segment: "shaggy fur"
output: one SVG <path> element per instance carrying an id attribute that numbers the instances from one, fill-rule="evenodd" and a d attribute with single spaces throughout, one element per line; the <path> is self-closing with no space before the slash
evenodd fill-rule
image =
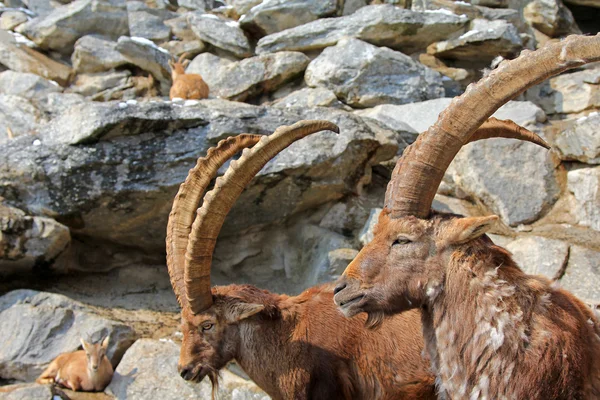
<path id="1" fill-rule="evenodd" d="M 429 369 L 429 362 L 422 357 L 423 343 L 420 333 L 420 313 L 416 310 L 391 318 L 376 331 L 369 331 L 364 326 L 366 318 L 347 319 L 333 306 L 331 285 L 313 287 L 294 297 L 274 294 L 248 285 L 231 285 L 213 288 L 214 303 L 211 308 L 196 316 L 184 311 L 182 318 L 183 343 L 181 349 L 179 370 L 186 379 L 198 381 L 207 375 L 215 380 L 217 371 L 234 359 L 255 382 L 275 400 L 320 399 L 436 399 L 434 378 Z"/>
<path id="2" fill-rule="evenodd" d="M 363 311 L 391 315 L 418 307 L 422 309 L 423 334 L 442 399 L 600 399 L 600 326 L 592 310 L 571 294 L 542 277 L 527 275 L 514 263 L 509 252 L 495 245 L 484 234 L 498 217 L 466 218 L 450 215 L 434 215 L 429 220 L 407 217 L 391 219 L 385 211 L 381 216 L 372 242 L 365 247 L 348 267 L 336 288 L 336 302 L 349 317 Z"/>

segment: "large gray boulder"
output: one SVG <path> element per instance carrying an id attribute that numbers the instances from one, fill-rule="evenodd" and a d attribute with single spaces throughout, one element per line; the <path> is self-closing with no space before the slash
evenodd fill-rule
<path id="1" fill-rule="evenodd" d="M 239 233 L 250 227 L 284 220 L 294 214 L 340 198 L 356 190 L 356 186 L 372 165 L 394 156 L 398 145 L 350 112 L 322 108 L 288 109 L 261 107 L 220 100 L 204 100 L 185 104 L 163 103 L 85 103 L 74 106 L 47 125 L 39 136 L 40 144 L 32 147 L 30 142 L 19 138 L 0 145 L 0 151 L 7 155 L 0 160 L 0 194 L 10 203 L 34 215 L 52 215 L 71 228 L 72 234 L 79 234 L 127 246 L 132 245 L 163 257 L 166 221 L 175 193 L 198 157 L 222 138 L 246 132 L 270 135 L 277 127 L 305 119 L 324 119 L 337 123 L 341 129 L 341 134 L 323 132 L 299 141 L 282 152 L 261 171 L 232 211 L 223 230 L 225 234 Z M 85 268 L 94 269 L 107 267 L 89 264 Z"/>
<path id="2" fill-rule="evenodd" d="M 304 88 L 302 89 L 293 91 L 293 92 L 286 96 L 278 99 L 273 102 L 273 106 L 284 107 L 313 107 L 320 106 L 324 107 L 341 108 L 347 107 L 342 103 L 340 102 L 333 91 L 323 88 Z"/>
<path id="3" fill-rule="evenodd" d="M 87 35 L 82 37 L 75 42 L 74 49 L 71 58 L 74 70 L 78 73 L 91 73 L 108 71 L 115 68 L 128 64 L 127 58 L 117 50 L 117 42 L 107 40 L 101 37 L 91 35 Z"/>
<path id="4" fill-rule="evenodd" d="M 575 160 L 590 164 L 600 164 L 600 131 L 598 128 L 600 125 L 600 113 L 594 112 L 586 117 L 582 117 L 572 122 L 570 127 L 561 130 L 555 138 L 554 143 L 560 152 L 562 158 L 566 160 Z"/>
<path id="5" fill-rule="evenodd" d="M 116 370 L 112 381 L 105 391 L 120 400 L 145 400 L 150 399 L 173 400 L 198 398 L 199 399 L 210 399 L 212 390 L 208 377 L 199 384 L 191 384 L 182 379 L 177 371 L 177 364 L 179 357 L 179 346 L 168 340 L 139 339 L 131 346 Z M 239 377 L 224 369 L 220 378 L 217 398 L 225 400 L 269 400 L 268 396 L 252 382 Z"/>
<path id="6" fill-rule="evenodd" d="M 600 304 L 600 285 L 597 283 L 600 282 L 600 252 L 583 247 L 575 245 L 571 247 L 568 264 L 564 275 L 560 281 L 562 287 L 570 291 L 584 301 L 594 304 Z"/>
<path id="7" fill-rule="evenodd" d="M 4 31 L 0 30 L 0 64 L 15 72 L 32 73 L 47 79 L 53 80 L 62 85 L 67 83 L 71 74 L 71 68 L 63 64 L 51 59 L 39 52 L 23 44 L 17 42 L 13 36 Z"/>
<path id="8" fill-rule="evenodd" d="M 524 18 L 531 26 L 550 37 L 556 37 L 565 36 L 569 34 L 582 34 L 570 10 L 563 4 L 561 0 L 533 0 L 526 5 L 523 11 Z"/>
<path id="9" fill-rule="evenodd" d="M 189 13 L 188 19 L 188 23 L 193 32 L 204 42 L 209 43 L 218 48 L 227 51 L 240 58 L 248 57 L 253 54 L 250 42 L 240 27 L 237 21 L 228 20 L 212 14 L 197 12 Z"/>
<path id="10" fill-rule="evenodd" d="M 507 58 L 511 58 L 519 52 L 523 47 L 523 43 L 515 26 L 503 20 L 490 21 L 478 19 L 473 22 L 470 30 L 457 38 L 445 40 L 440 42 L 434 43 L 428 47 L 427 52 L 430 54 L 442 59 L 449 59 L 467 61 L 471 61 L 479 63 L 488 63 L 499 55 Z"/>
<path id="11" fill-rule="evenodd" d="M 353 14 L 337 18 L 320 19 L 303 25 L 270 35 L 266 36 L 259 40 L 256 50 L 258 54 L 285 50 L 302 51 L 316 50 L 335 45 L 339 40 L 345 37 L 353 37 L 380 46 L 384 46 L 407 53 L 411 53 L 425 48 L 431 43 L 444 39 L 449 35 L 462 29 L 468 21 L 466 17 L 442 11 L 416 12 L 399 8 L 389 5 L 374 5 L 361 8 Z"/>
<path id="12" fill-rule="evenodd" d="M 70 233 L 67 227 L 50 218 L 28 216 L 22 211 L 15 208 L 0 204 L 0 276 L 5 276 L 23 270 L 28 272 L 33 268 L 45 269 L 51 266 L 54 262 L 67 248 L 70 243 Z"/>
<path id="13" fill-rule="evenodd" d="M 153 41 L 159 43 L 169 40 L 171 36 L 171 28 L 163 22 L 178 16 L 178 15 L 165 9 L 148 7 L 143 1 L 132 1 L 127 1 L 128 21 L 130 36 L 135 37 L 142 37 Z"/>
<path id="14" fill-rule="evenodd" d="M 340 40 L 335 46 L 327 48 L 309 64 L 305 76 L 305 80 L 308 85 L 314 87 L 322 87 L 332 90 L 342 101 L 351 106 L 364 108 L 371 107 L 381 104 L 402 104 L 442 97 L 444 93 L 441 74 L 421 65 L 402 53 L 385 48 L 380 48 L 357 39 L 350 38 Z"/>
<path id="15" fill-rule="evenodd" d="M 28 136 L 31 138 L 30 143 L 34 140 L 34 136 L 37 132 L 41 124 L 48 121 L 41 111 L 33 105 L 28 99 L 20 96 L 0 94 L 0 143 L 19 136 Z"/>
<path id="16" fill-rule="evenodd" d="M 0 318 L 4 323 L 0 325 L 0 335 L 3 339 L 3 345 L 0 349 L 0 378 L 30 381 L 36 379 L 46 366 L 61 353 L 74 351 L 78 349 L 81 337 L 97 342 L 105 334 L 111 335 L 107 355 L 114 367 L 135 338 L 135 333 L 132 328 L 99 315 L 90 308 L 61 295 L 29 290 L 15 290 L 0 297 Z"/>
<path id="17" fill-rule="evenodd" d="M 238 20 L 242 29 L 252 32 L 257 33 L 262 36 L 278 32 L 314 21 L 320 18 L 336 16 L 341 13 L 341 7 L 344 3 L 337 0 L 266 0 L 253 7 Z"/>
<path id="18" fill-rule="evenodd" d="M 301 52 L 280 52 L 273 54 L 266 54 L 248 58 L 237 62 L 232 62 L 209 53 L 200 54 L 188 67 L 186 72 L 200 74 L 209 86 L 211 95 L 230 100 L 242 101 L 260 94 L 274 91 L 286 82 L 301 74 L 309 63 L 309 58 Z"/>
<path id="19" fill-rule="evenodd" d="M 576 208 L 572 211 L 574 215 L 578 220 L 579 224 L 600 231 L 600 198 L 600 167 L 586 168 L 576 169 L 568 172 L 567 177 L 567 185 L 568 189 L 574 196 Z"/>
<path id="20" fill-rule="evenodd" d="M 537 236 L 526 236 L 518 238 L 507 245 L 505 248 L 511 252 L 516 263 L 528 274 L 543 275 L 550 279 L 559 278 L 565 267 L 569 254 L 569 243 Z"/>
<path id="21" fill-rule="evenodd" d="M 51 93 L 60 93 L 63 89 L 56 82 L 45 79 L 36 74 L 19 72 L 8 70 L 0 73 L 0 93 L 2 94 L 13 95 L 23 97 L 31 100 L 45 96 Z"/>
<path id="22" fill-rule="evenodd" d="M 26 23 L 22 28 L 21 32 L 42 48 L 55 50 L 63 53 L 70 54 L 77 39 L 88 34 L 99 34 L 115 39 L 123 35 L 128 35 L 129 31 L 125 0 L 77 0 L 69 4 L 59 6 L 47 16 L 36 18 Z"/>

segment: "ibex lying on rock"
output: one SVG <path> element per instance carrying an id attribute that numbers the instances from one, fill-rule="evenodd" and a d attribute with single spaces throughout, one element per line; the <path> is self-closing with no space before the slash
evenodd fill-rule
<path id="1" fill-rule="evenodd" d="M 496 220 L 496 216 L 464 218 L 457 216 L 431 213 L 430 208 L 437 189 L 448 166 L 463 145 L 474 139 L 472 135 L 481 123 L 503 104 L 531 86 L 559 72 L 600 59 L 600 35 L 593 37 L 575 36 L 533 52 L 526 51 L 516 60 L 504 62 L 476 85 L 470 85 L 464 94 L 453 101 L 429 130 L 419 136 L 398 161 L 387 189 L 384 210 L 381 215 L 372 240 L 347 268 L 335 289 L 335 302 L 348 317 L 365 311 L 373 322 L 413 308 L 421 308 L 425 345 L 435 373 L 442 399 L 600 399 L 600 326 L 591 309 L 569 293 L 544 278 L 525 274 L 514 262 L 507 251 L 493 244 L 485 234 Z"/>
<path id="2" fill-rule="evenodd" d="M 209 87 L 199 74 L 186 74 L 185 69 L 190 61 L 188 60 L 183 60 L 187 54 L 182 54 L 178 61 L 169 60 L 168 63 L 171 68 L 172 78 L 172 86 L 170 90 L 170 99 L 178 98 L 185 99 L 203 99 L 208 97 L 209 93 Z"/>
<path id="3" fill-rule="evenodd" d="M 209 150 L 206 158 L 200 158 L 181 187 L 174 201 L 168 224 L 167 241 L 167 259 L 172 285 L 182 309 L 182 324 L 183 340 L 178 369 L 184 379 L 198 382 L 208 375 L 215 388 L 219 370 L 234 358 L 248 375 L 274 399 L 435 399 L 434 382 L 427 362 L 423 360 L 419 313 L 415 311 L 392 318 L 376 334 L 366 329 L 364 320 L 347 320 L 333 305 L 332 285 L 310 288 L 298 296 L 279 295 L 248 285 L 232 285 L 210 288 L 210 272 L 213 249 L 225 217 L 244 188 L 267 161 L 294 141 L 312 133 L 324 130 L 338 130 L 336 125 L 322 121 L 303 121 L 288 127 L 281 127 L 271 136 L 241 135 L 221 141 L 217 147 Z M 246 149 L 240 159 L 232 162 L 224 177 L 217 179 L 214 189 L 204 196 L 204 201 L 196 216 L 196 210 L 204 192 L 219 168 L 238 151 L 254 145 L 253 149 Z"/>
<path id="4" fill-rule="evenodd" d="M 59 385 L 75 391 L 88 391 L 92 392 L 103 391 L 110 382 L 113 375 L 113 368 L 106 355 L 106 351 L 109 338 L 107 337 L 99 343 L 91 344 L 81 339 L 83 350 L 62 354 L 52 361 L 46 369 L 35 382 L 43 384 L 48 383 L 55 383 Z"/>

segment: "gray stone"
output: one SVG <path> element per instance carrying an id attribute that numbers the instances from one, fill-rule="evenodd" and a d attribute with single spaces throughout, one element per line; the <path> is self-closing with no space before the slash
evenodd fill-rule
<path id="1" fill-rule="evenodd" d="M 15 290 L 0 297 L 0 319 L 5 322 L 0 326 L 0 335 L 3 339 L 4 346 L 0 347 L 0 377 L 4 379 L 34 380 L 53 359 L 62 353 L 76 350 L 80 345 L 80 337 L 97 342 L 103 334 L 110 334 L 110 339 L 107 355 L 114 367 L 135 338 L 135 334 L 132 328 L 101 316 L 88 307 L 61 295 L 29 290 Z"/>
<path id="2" fill-rule="evenodd" d="M 380 213 L 382 212 L 382 208 L 375 208 L 371 210 L 371 211 L 368 219 L 364 226 L 359 235 L 359 240 L 362 246 L 364 246 L 373 240 L 374 237 L 373 230 L 377 223 L 379 218 Z"/>
<path id="3" fill-rule="evenodd" d="M 50 14 L 55 8 L 58 4 L 49 0 L 23 0 L 23 2 L 31 12 L 40 17 L 44 17 Z"/>
<path id="4" fill-rule="evenodd" d="M 200 74 L 208 85 L 213 96 L 239 101 L 264 93 L 274 91 L 284 83 L 296 77 L 304 71 L 309 62 L 309 58 L 301 52 L 280 52 L 273 54 L 265 54 L 245 59 L 238 62 L 230 62 L 208 53 L 201 54 L 189 65 L 187 72 Z"/>
<path id="5" fill-rule="evenodd" d="M 561 0 L 533 0 L 526 5 L 523 11 L 524 19 L 536 29 L 548 36 L 553 37 L 565 36 L 569 34 L 582 34 L 570 10 L 564 6 Z"/>
<path id="6" fill-rule="evenodd" d="M 35 140 L 32 135 L 36 134 L 40 124 L 46 122 L 46 118 L 30 101 L 23 97 L 11 95 L 6 95 L 0 94 L 0 142 L 2 142 L 20 136 L 28 136 Z"/>
<path id="7" fill-rule="evenodd" d="M 159 82 L 160 88 L 160 92 L 164 95 L 168 95 L 171 85 L 171 72 L 168 63 L 171 57 L 167 50 L 157 46 L 151 41 L 145 38 L 131 37 L 122 37 L 118 39 L 117 50 L 132 64 L 137 66 L 143 70 L 152 74 L 155 79 Z"/>
<path id="8" fill-rule="evenodd" d="M 355 12 L 359 9 L 368 5 L 368 4 L 367 0 L 345 0 L 344 3 L 344 7 L 342 13 L 343 16 L 349 15 L 354 13 Z"/>
<path id="9" fill-rule="evenodd" d="M 71 57 L 73 68 L 78 73 L 91 73 L 108 71 L 115 68 L 128 64 L 128 60 L 117 50 L 117 43 L 100 37 L 88 35 L 77 40 L 74 46 L 74 51 Z"/>
<path id="10" fill-rule="evenodd" d="M 583 168 L 569 171 L 567 175 L 567 186 L 569 191 L 573 193 L 575 200 L 576 208 L 572 211 L 575 217 L 579 219 L 579 224 L 600 231 L 600 207 L 597 206 L 600 204 L 600 166 L 593 168 Z"/>
<path id="11" fill-rule="evenodd" d="M 543 84 L 535 88 L 527 93 L 527 98 L 539 105 L 549 114 L 560 113 L 577 113 L 589 109 L 600 108 L 600 68 L 595 68 L 576 72 L 564 74 L 550 79 L 549 84 Z"/>
<path id="12" fill-rule="evenodd" d="M 238 20 L 242 29 L 262 35 L 268 35 L 311 22 L 321 18 L 335 16 L 341 13 L 340 7 L 345 3 L 337 0 L 265 0 L 258 5 L 252 8 Z"/>
<path id="13" fill-rule="evenodd" d="M 458 16 L 446 11 L 415 12 L 388 5 L 374 5 L 361 8 L 351 15 L 337 18 L 322 19 L 264 37 L 259 40 L 256 50 L 258 54 L 286 50 L 305 51 L 316 50 L 335 45 L 339 40 L 345 37 L 352 37 L 363 40 L 378 46 L 384 46 L 407 53 L 411 53 L 425 48 L 431 43 L 444 39 L 451 34 L 462 29 L 467 24 L 467 18 L 463 16 Z"/>
<path id="14" fill-rule="evenodd" d="M 70 233 L 67 227 L 50 218 L 28 216 L 20 210 L 0 204 L 0 274 L 5 276 L 18 271 L 30 272 L 32 267 L 45 268 L 51 267 L 54 262 L 66 249 L 70 242 Z"/>
<path id="15" fill-rule="evenodd" d="M 34 101 L 37 108 L 48 115 L 50 119 L 55 117 L 65 112 L 74 106 L 85 102 L 86 101 L 84 97 L 78 94 L 72 93 L 50 93 L 40 98 L 36 98 Z"/>
<path id="16" fill-rule="evenodd" d="M 474 61 L 482 63 L 489 63 L 495 58 L 500 55 L 506 58 L 511 57 L 518 53 L 523 47 L 523 43 L 516 28 L 511 24 L 503 20 L 489 21 L 481 19 L 477 19 L 472 22 L 471 30 L 456 38 L 434 43 L 428 47 L 427 52 L 441 59 L 448 59 Z"/>
<path id="17" fill-rule="evenodd" d="M 182 379 L 176 369 L 179 356 L 179 347 L 171 341 L 163 340 L 140 339 L 135 342 L 126 353 L 116 370 L 112 381 L 105 391 L 121 400 L 145 400 L 150 399 L 173 400 L 197 398 L 202 399 L 211 399 L 211 386 L 209 380 L 205 379 L 199 384 L 189 383 Z M 269 398 L 264 392 L 253 383 L 236 376 L 227 370 L 222 370 L 217 398 L 225 400 L 268 400 Z"/>
<path id="18" fill-rule="evenodd" d="M 342 274 L 348 265 L 358 254 L 358 250 L 350 248 L 343 248 L 331 251 L 328 253 L 330 273 L 338 276 Z"/>
<path id="19" fill-rule="evenodd" d="M 88 34 L 100 34 L 115 39 L 123 35 L 128 35 L 128 18 L 124 0 L 77 0 L 72 3 L 60 6 L 45 17 L 39 17 L 32 20 L 23 25 L 21 32 L 43 49 L 52 49 L 64 53 L 70 54 L 77 39 Z"/>
<path id="20" fill-rule="evenodd" d="M 182 14 L 175 18 L 170 19 L 164 21 L 165 25 L 169 26 L 173 35 L 178 39 L 187 41 L 199 39 L 189 26 L 188 23 L 188 13 L 185 14 Z"/>
<path id="21" fill-rule="evenodd" d="M 337 123 L 341 129 L 339 136 L 329 132 L 316 134 L 291 145 L 265 167 L 241 197 L 224 226 L 223 235 L 229 235 L 256 226 L 286 220 L 294 215 L 355 192 L 358 184 L 370 171 L 370 166 L 375 165 L 394 155 L 399 147 L 356 116 L 341 110 L 321 108 L 269 108 L 219 100 L 205 100 L 183 106 L 175 103 L 83 103 L 72 107 L 46 125 L 40 134 L 38 146 L 31 146 L 31 141 L 19 138 L 0 145 L 0 153 L 8 155 L 0 160 L 0 196 L 33 215 L 52 215 L 71 228 L 74 235 L 82 235 L 100 241 L 127 246 L 133 243 L 164 261 L 165 224 L 175 193 L 198 157 L 222 138 L 241 133 L 271 134 L 277 127 L 305 119 L 325 119 Z M 78 266 L 90 270 L 107 268 L 108 260 L 99 260 Z"/>
<path id="22" fill-rule="evenodd" d="M 254 7 L 262 3 L 264 0 L 227 0 L 227 3 L 232 6 L 235 11 L 237 15 L 241 16 L 247 13 Z"/>
<path id="23" fill-rule="evenodd" d="M 474 211 L 475 207 L 466 201 L 461 199 L 456 198 L 447 196 L 440 194 L 436 194 L 431 207 L 433 211 L 439 212 L 457 214 L 465 216 L 477 215 Z"/>
<path id="24" fill-rule="evenodd" d="M 240 58 L 248 57 L 253 54 L 250 43 L 236 21 L 228 20 L 224 19 L 212 14 L 204 14 L 200 12 L 189 13 L 188 19 L 188 23 L 193 32 L 204 42 L 209 43 L 218 48 L 227 51 Z"/>
<path id="25" fill-rule="evenodd" d="M 202 41 L 198 39 L 190 40 L 183 41 L 179 40 L 175 40 L 160 44 L 162 45 L 160 46 L 168 51 L 168 52 L 176 57 L 178 57 L 184 54 L 187 54 L 187 57 L 194 57 L 206 50 L 206 45 Z"/>
<path id="26" fill-rule="evenodd" d="M 506 120 L 506 119 L 511 120 L 522 126 L 528 127 L 532 127 L 546 121 L 547 117 L 543 110 L 535 104 L 529 101 L 509 101 L 497 110 L 493 115 L 495 117 L 499 119 Z"/>
<path id="27" fill-rule="evenodd" d="M 560 130 L 558 134 L 554 139 L 554 143 L 560 152 L 562 160 L 575 160 L 590 164 L 600 164 L 600 132 L 598 128 L 600 125 L 600 113 L 594 112 L 585 117 L 582 117 L 572 122 L 570 127 Z"/>
<path id="28" fill-rule="evenodd" d="M 22 12 L 18 11 L 6 11 L 1 14 L 0 20 L 0 29 L 11 30 L 20 25 L 28 21 L 27 15 Z"/>
<path id="29" fill-rule="evenodd" d="M 201 10 L 203 11 L 207 9 L 207 7 L 206 0 L 178 0 L 177 2 L 180 7 L 183 7 L 194 10 Z"/>
<path id="30" fill-rule="evenodd" d="M 457 187 L 467 194 L 482 201 L 494 213 L 500 216 L 505 223 L 512 226 L 533 222 L 542 216 L 558 198 L 559 188 L 553 161 L 549 152 L 534 144 L 508 139 L 492 139 L 466 145 L 458 154 L 453 162 L 454 173 L 453 178 Z"/>
<path id="31" fill-rule="evenodd" d="M 53 387 L 49 385 L 27 384 L 15 384 L 17 385 L 5 386 L 0 386 L 0 400 L 33 400 L 31 399 L 40 400 L 61 400 L 65 397 L 57 396 Z"/>
<path id="32" fill-rule="evenodd" d="M 131 87 L 130 80 L 131 73 L 126 70 L 122 71 L 112 71 L 89 74 L 81 74 L 77 75 L 72 85 L 70 86 L 69 91 L 75 93 L 80 94 L 84 96 L 91 97 L 96 100 L 102 99 L 106 101 L 114 97 L 103 95 L 107 91 L 113 92 Z"/>
<path id="33" fill-rule="evenodd" d="M 29 73 L 16 72 L 8 70 L 0 73 L 0 93 L 4 94 L 20 96 L 32 100 L 46 95 L 52 93 L 62 92 L 62 88 L 55 82 L 43 78 L 35 74 Z"/>
<path id="34" fill-rule="evenodd" d="M 32 73 L 47 79 L 53 80 L 62 85 L 68 82 L 71 72 L 71 68 L 61 63 L 57 62 L 38 52 L 26 46 L 17 44 L 13 36 L 4 31 L 0 30 L 0 63 L 9 69 L 17 72 Z"/>
<path id="35" fill-rule="evenodd" d="M 507 245 L 505 248 L 511 252 L 516 262 L 527 274 L 542 275 L 550 279 L 554 279 L 559 278 L 569 254 L 569 244 L 565 242 L 537 236 L 527 236 L 518 238 Z"/>
<path id="36" fill-rule="evenodd" d="M 402 104 L 442 97 L 444 93 L 441 74 L 423 66 L 402 53 L 385 48 L 380 48 L 357 39 L 349 38 L 340 40 L 335 46 L 327 48 L 309 64 L 305 74 L 305 81 L 309 86 L 318 87 L 324 87 L 331 90 L 346 104 L 356 107 L 372 107 L 384 103 Z"/>
<path id="37" fill-rule="evenodd" d="M 143 1 L 127 1 L 128 18 L 129 32 L 131 37 L 141 37 L 159 43 L 169 40 L 171 36 L 171 28 L 163 22 L 178 16 L 176 14 L 163 9 L 149 8 Z"/>
<path id="38" fill-rule="evenodd" d="M 600 252 L 595 251 L 579 246 L 575 245 L 571 247 L 568 264 L 564 275 L 560 281 L 562 287 L 570 291 L 584 301 L 594 304 L 600 304 Z"/>
<path id="39" fill-rule="evenodd" d="M 288 95 L 273 102 L 273 106 L 284 107 L 312 107 L 319 106 L 323 107 L 344 108 L 344 104 L 340 102 L 332 91 L 324 88 L 304 88 L 293 92 Z"/>

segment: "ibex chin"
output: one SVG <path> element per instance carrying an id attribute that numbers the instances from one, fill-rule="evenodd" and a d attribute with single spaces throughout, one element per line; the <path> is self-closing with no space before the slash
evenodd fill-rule
<path id="1" fill-rule="evenodd" d="M 517 59 L 501 63 L 499 67 L 454 100 L 433 125 L 409 147 L 398 161 L 387 189 L 384 208 L 374 232 L 374 239 L 362 249 L 340 278 L 335 289 L 335 302 L 349 318 L 364 311 L 375 321 L 415 308 L 421 309 L 424 340 L 442 399 L 600 399 L 600 325 L 592 310 L 574 296 L 542 277 L 525 274 L 513 261 L 509 252 L 493 244 L 485 234 L 497 220 L 496 216 L 464 218 L 456 215 L 434 214 L 430 209 L 436 191 L 448 166 L 463 145 L 478 138 L 476 131 L 480 124 L 502 105 L 529 87 L 557 73 L 600 59 L 600 35 L 593 37 L 575 36 L 533 52 L 526 51 Z M 539 144 L 545 145 L 541 139 L 534 139 Z"/>
<path id="2" fill-rule="evenodd" d="M 172 79 L 172 85 L 169 93 L 171 101 L 175 98 L 188 99 L 204 99 L 209 97 L 209 87 L 199 74 L 186 74 L 185 69 L 190 61 L 188 60 L 183 60 L 187 54 L 180 55 L 179 61 L 169 60 L 168 62 L 171 69 Z"/>
<path id="3" fill-rule="evenodd" d="M 312 133 L 325 130 L 339 131 L 336 125 L 323 121 L 301 121 L 289 127 L 281 127 L 269 136 L 243 134 L 223 140 L 204 157 L 199 159 L 176 195 L 169 219 L 167 235 L 167 261 L 173 289 L 181 306 L 183 340 L 178 368 L 181 375 L 185 380 L 198 382 L 208 375 L 213 385 L 213 393 L 218 380 L 218 371 L 234 359 L 252 379 L 274 399 L 435 399 L 435 386 L 428 362 L 422 358 L 423 345 L 419 312 L 415 311 L 392 318 L 376 333 L 365 328 L 365 320 L 348 320 L 334 306 L 331 284 L 310 288 L 298 296 L 279 295 L 248 285 L 233 285 L 210 288 L 210 273 L 213 250 L 224 219 L 243 189 L 267 162 L 292 142 Z M 205 190 L 221 166 L 239 151 L 249 146 L 238 161 L 232 161 L 224 176 L 217 179 L 213 190 L 206 194 L 201 208 L 196 211 Z"/>
<path id="4" fill-rule="evenodd" d="M 81 339 L 83 350 L 62 354 L 52 361 L 46 369 L 35 382 L 42 384 L 49 383 L 55 383 L 59 385 L 75 391 L 83 391 L 94 392 L 103 391 L 111 381 L 113 374 L 113 368 L 106 354 L 109 338 L 107 337 L 99 343 L 91 344 Z"/>

